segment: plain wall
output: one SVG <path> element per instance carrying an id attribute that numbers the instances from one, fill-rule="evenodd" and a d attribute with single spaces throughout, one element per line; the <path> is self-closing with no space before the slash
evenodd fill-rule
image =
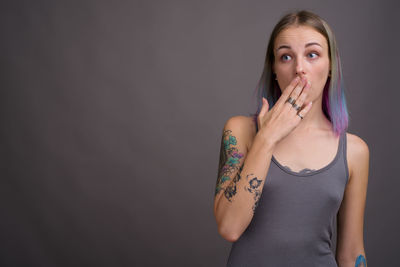
<path id="1" fill-rule="evenodd" d="M 398 157 L 400 129 L 398 124 L 399 72 L 399 3 L 392 1 L 247 1 L 1 1 L 0 6 L 0 67 L 0 208 L 0 266 L 224 266 L 231 244 L 219 236 L 213 213 L 213 201 L 219 155 L 219 148 L 223 125 L 229 117 L 254 112 L 256 107 L 253 93 L 262 71 L 267 42 L 272 28 L 283 14 L 293 9 L 307 9 L 318 14 L 328 22 L 335 32 L 341 56 L 350 116 L 349 132 L 360 136 L 370 147 L 370 170 L 364 229 L 366 256 L 370 266 L 396 265 L 400 218 L 397 212 L 400 186 Z"/>

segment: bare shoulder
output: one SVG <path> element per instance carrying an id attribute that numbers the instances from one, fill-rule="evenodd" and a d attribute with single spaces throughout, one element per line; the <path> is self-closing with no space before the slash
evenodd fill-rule
<path id="1" fill-rule="evenodd" d="M 240 136 L 241 140 L 245 143 L 247 148 L 248 148 L 256 133 L 256 127 L 252 117 L 248 116 L 237 115 L 239 116 L 234 116 L 229 118 L 226 122 L 224 128 L 224 130 L 230 130 L 236 134 L 234 135 Z"/>
<path id="2" fill-rule="evenodd" d="M 347 140 L 348 154 L 359 157 L 360 156 L 365 156 L 369 154 L 369 148 L 367 144 L 363 139 L 358 136 L 354 134 L 346 132 L 347 138 Z"/>
<path id="3" fill-rule="evenodd" d="M 354 134 L 346 132 L 347 140 L 347 157 L 349 169 L 350 177 L 351 177 L 353 172 L 362 168 L 368 167 L 369 157 L 369 148 L 367 144 L 363 139 L 358 136 Z"/>

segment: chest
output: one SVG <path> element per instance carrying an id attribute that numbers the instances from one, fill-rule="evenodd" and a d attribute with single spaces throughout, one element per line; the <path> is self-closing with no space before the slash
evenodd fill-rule
<path id="1" fill-rule="evenodd" d="M 294 172 L 300 172 L 304 170 L 319 170 L 330 164 L 336 157 L 340 149 L 340 137 L 334 139 L 320 138 L 306 139 L 284 140 L 277 144 L 273 152 L 273 156 L 277 162 Z"/>

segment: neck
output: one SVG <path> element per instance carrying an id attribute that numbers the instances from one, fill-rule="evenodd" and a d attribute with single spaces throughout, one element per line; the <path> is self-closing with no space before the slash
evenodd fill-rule
<path id="1" fill-rule="evenodd" d="M 323 112 L 322 107 L 322 94 L 320 97 L 313 101 L 312 106 L 311 108 L 298 125 L 292 132 L 291 134 L 297 135 L 301 134 L 300 135 L 304 134 L 308 135 L 312 132 L 314 132 L 320 130 L 331 130 L 332 128 L 331 122 L 327 119 Z"/>

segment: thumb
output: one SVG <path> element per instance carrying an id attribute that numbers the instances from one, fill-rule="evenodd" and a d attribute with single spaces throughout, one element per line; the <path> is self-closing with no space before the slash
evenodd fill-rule
<path id="1" fill-rule="evenodd" d="M 263 120 L 262 119 L 265 115 L 268 110 L 269 105 L 267 100 L 263 97 L 262 100 L 263 104 L 261 109 L 258 115 L 257 121 L 258 127 L 258 129 L 260 129 L 262 124 L 263 124 Z"/>
<path id="2" fill-rule="evenodd" d="M 269 105 L 267 100 L 263 97 L 262 96 L 262 100 L 263 104 L 259 114 L 260 116 L 264 116 L 267 111 L 268 111 Z"/>

